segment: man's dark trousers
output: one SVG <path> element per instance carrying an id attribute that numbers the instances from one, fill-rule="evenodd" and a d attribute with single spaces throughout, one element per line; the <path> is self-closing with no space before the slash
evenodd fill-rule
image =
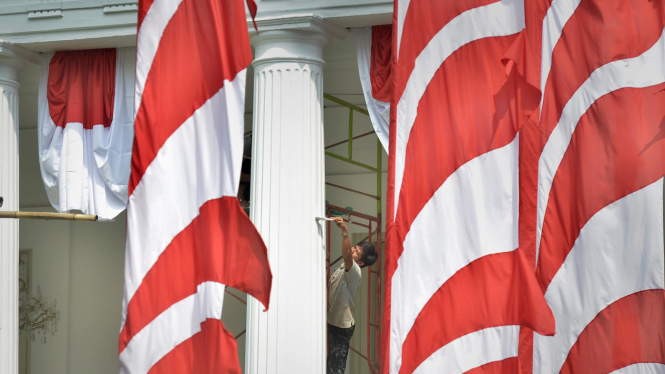
<path id="1" fill-rule="evenodd" d="M 355 325 L 349 328 L 341 328 L 328 324 L 328 347 L 327 370 L 327 374 L 344 374 L 350 342 L 352 336 L 355 328 Z"/>

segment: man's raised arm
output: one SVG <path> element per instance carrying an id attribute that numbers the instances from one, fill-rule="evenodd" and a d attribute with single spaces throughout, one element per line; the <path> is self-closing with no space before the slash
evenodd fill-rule
<path id="1" fill-rule="evenodd" d="M 352 267 L 353 263 L 352 252 L 352 248 L 349 236 L 347 227 L 344 221 L 341 217 L 334 217 L 334 221 L 337 226 L 341 229 L 342 233 L 342 255 L 344 260 L 346 272 Z"/>

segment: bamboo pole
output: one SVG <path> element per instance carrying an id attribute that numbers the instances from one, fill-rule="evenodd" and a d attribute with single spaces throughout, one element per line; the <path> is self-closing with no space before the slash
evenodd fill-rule
<path id="1" fill-rule="evenodd" d="M 85 221 L 90 222 L 94 222 L 98 221 L 98 216 L 96 215 L 65 213 L 37 212 L 9 211 L 0 211 L 0 218 L 23 219 L 32 219 L 55 220 Z"/>

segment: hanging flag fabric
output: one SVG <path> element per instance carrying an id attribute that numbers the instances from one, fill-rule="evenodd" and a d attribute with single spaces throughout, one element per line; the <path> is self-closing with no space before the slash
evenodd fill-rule
<path id="1" fill-rule="evenodd" d="M 527 25 L 522 47 L 531 57 L 526 58 L 528 80 L 543 93 L 535 114 L 540 136 L 532 138 L 529 148 L 536 149 L 537 181 L 528 193 L 537 205 L 533 229 L 536 274 L 556 321 L 556 333 L 553 337 L 534 334 L 521 340 L 520 356 L 533 362 L 523 367 L 525 373 L 665 373 L 665 294 L 663 216 L 663 179 L 665 172 L 665 6 L 661 1 L 596 0 L 581 1 L 544 0 L 531 2 L 526 8 Z"/>
<path id="2" fill-rule="evenodd" d="M 370 27 L 352 28 L 352 32 L 356 50 L 359 74 L 368 112 L 377 136 L 387 153 L 389 148 L 390 97 L 392 84 L 391 71 L 392 25 L 383 25 Z"/>
<path id="3" fill-rule="evenodd" d="M 120 373 L 240 373 L 236 342 L 221 322 L 224 291 L 227 286 L 247 292 L 268 307 L 272 279 L 265 244 L 236 199 L 239 183 L 243 151 L 244 107 L 246 68 L 252 59 L 243 1 L 182 0 L 156 2 L 141 0 L 139 4 L 135 96 L 135 131 L 127 213 L 127 236 L 122 324 L 119 340 Z"/>
<path id="4" fill-rule="evenodd" d="M 464 2 L 413 1 L 395 1 L 393 44 L 393 97 L 391 108 L 386 279 L 387 285 L 383 318 L 383 373 L 469 372 L 474 369 L 484 372 L 518 372 L 518 339 L 521 325 L 546 335 L 554 333 L 554 320 L 536 280 L 533 266 L 520 248 L 518 231 L 519 199 L 518 167 L 520 128 L 526 118 L 520 107 L 537 107 L 538 97 L 523 91 L 514 64 L 502 60 L 524 28 L 523 1 Z"/>
<path id="5" fill-rule="evenodd" d="M 42 178 L 50 203 L 59 212 L 79 210 L 85 213 L 98 215 L 100 219 L 112 219 L 126 208 L 133 130 L 130 108 L 125 99 L 129 96 L 125 89 L 126 73 L 131 78 L 133 66 L 125 58 L 126 48 L 43 53 L 38 100 L 38 131 L 39 159 Z"/>

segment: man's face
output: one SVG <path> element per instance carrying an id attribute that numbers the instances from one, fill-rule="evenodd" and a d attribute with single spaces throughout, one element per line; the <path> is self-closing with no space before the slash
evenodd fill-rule
<path id="1" fill-rule="evenodd" d="M 357 246 L 352 247 L 352 257 L 355 262 L 360 266 L 364 265 L 364 262 L 361 260 L 363 255 L 363 251 L 361 247 L 359 245 L 355 245 Z"/>

